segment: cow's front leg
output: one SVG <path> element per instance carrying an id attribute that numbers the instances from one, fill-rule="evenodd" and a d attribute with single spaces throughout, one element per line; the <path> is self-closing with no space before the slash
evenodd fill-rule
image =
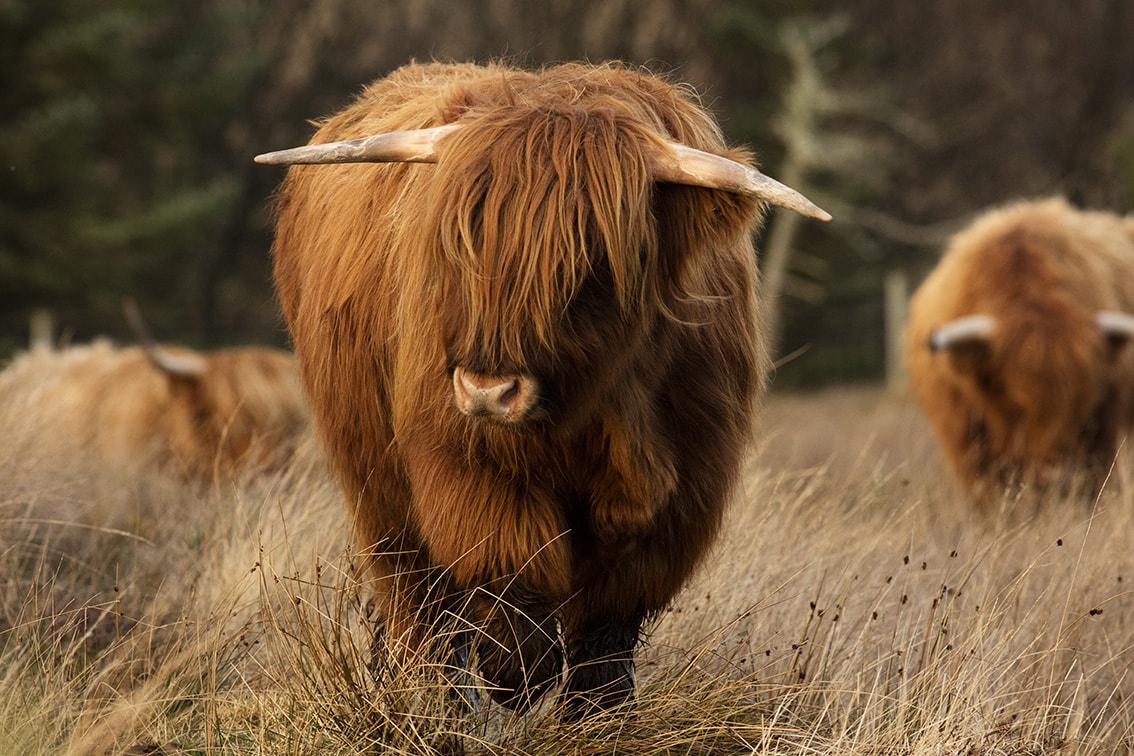
<path id="1" fill-rule="evenodd" d="M 473 644 L 473 633 L 470 629 L 453 633 L 449 640 L 450 646 L 449 662 L 447 666 L 447 676 L 452 697 L 460 707 L 469 712 L 476 714 L 481 711 L 481 702 L 480 689 L 470 667 L 471 661 L 470 657 Z"/>
<path id="2" fill-rule="evenodd" d="M 489 691 L 494 700 L 509 708 L 523 710 L 529 708 L 549 689 L 558 684 L 562 675 L 563 655 L 558 626 L 552 607 L 541 601 L 524 600 L 519 594 L 523 591 L 509 590 L 499 597 L 487 593 L 478 598 L 475 614 L 477 629 L 476 645 L 479 670 L 491 687 Z"/>
<path id="3" fill-rule="evenodd" d="M 565 688 L 561 696 L 564 720 L 575 721 L 595 711 L 612 709 L 630 702 L 634 692 L 634 652 L 639 640 L 641 618 L 635 620 L 594 624 L 569 632 L 566 638 L 568 668 Z"/>

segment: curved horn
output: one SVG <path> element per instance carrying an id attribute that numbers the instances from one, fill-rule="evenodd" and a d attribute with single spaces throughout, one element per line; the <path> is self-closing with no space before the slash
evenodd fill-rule
<path id="1" fill-rule="evenodd" d="M 939 351 L 966 342 L 987 342 L 991 337 L 997 324 L 992 316 L 985 314 L 975 314 L 950 321 L 932 330 L 929 339 L 928 346 L 931 351 Z"/>
<path id="2" fill-rule="evenodd" d="M 724 157 L 667 141 L 669 154 L 654 164 L 655 178 L 661 181 L 723 190 L 748 195 L 790 209 L 803 215 L 825 221 L 831 220 L 831 216 L 798 192 L 748 166 Z M 258 155 L 254 159 L 256 163 L 278 165 L 374 162 L 437 162 L 436 143 L 438 139 L 462 127 L 458 123 L 444 126 L 415 130 L 393 132 L 344 141 L 310 145 Z"/>
<path id="3" fill-rule="evenodd" d="M 276 165 L 349 163 L 370 162 L 420 162 L 425 163 L 436 162 L 436 141 L 443 136 L 461 127 L 455 123 L 443 126 L 424 129 L 392 132 L 345 141 L 310 145 L 257 155 L 254 159 L 256 163 Z"/>
<path id="4" fill-rule="evenodd" d="M 729 191 L 754 197 L 818 220 L 829 221 L 833 217 L 795 190 L 767 176 L 751 167 L 727 158 L 672 142 L 666 142 L 672 154 L 654 165 L 655 178 L 661 181 Z"/>
<path id="5" fill-rule="evenodd" d="M 160 370 L 176 378 L 187 379 L 196 379 L 204 373 L 206 365 L 204 358 L 194 353 L 176 354 L 162 347 L 155 339 L 142 318 L 140 311 L 134 300 L 128 299 L 123 302 L 123 310 L 129 324 L 134 331 L 146 354 L 151 363 Z"/>
<path id="6" fill-rule="evenodd" d="M 1103 334 L 1109 338 L 1128 340 L 1134 338 L 1134 315 L 1118 311 L 1103 310 L 1096 313 L 1096 319 L 1099 327 Z"/>

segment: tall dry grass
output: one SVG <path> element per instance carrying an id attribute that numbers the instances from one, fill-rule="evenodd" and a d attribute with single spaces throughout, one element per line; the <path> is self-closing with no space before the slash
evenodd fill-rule
<path id="1" fill-rule="evenodd" d="M 656 621 L 639 657 L 639 694 L 632 710 L 568 726 L 558 722 L 552 701 L 521 717 L 489 704 L 473 712 L 446 685 L 446 671 L 432 660 L 400 658 L 373 636 L 364 594 L 347 548 L 349 523 L 316 452 L 308 450 L 282 475 L 197 491 L 139 470 L 106 470 L 79 460 L 33 465 L 0 451 L 0 754 L 90 754 L 531 753 L 672 753 L 879 754 L 1124 753 L 1134 745 L 1132 572 L 1134 496 L 1124 461 L 1098 501 L 1048 499 L 1035 512 L 1023 498 L 1006 497 L 1000 512 L 977 517 L 948 479 L 923 421 L 906 399 L 871 389 L 840 389 L 809 396 L 774 396 L 735 507 L 712 557 L 667 613 Z"/>

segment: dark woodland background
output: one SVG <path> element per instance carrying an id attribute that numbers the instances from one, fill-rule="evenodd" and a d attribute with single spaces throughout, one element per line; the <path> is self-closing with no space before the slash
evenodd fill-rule
<path id="1" fill-rule="evenodd" d="M 780 293 L 779 353 L 798 355 L 778 369 L 777 386 L 878 379 L 884 372 L 883 282 L 901 272 L 913 287 L 932 265 L 946 236 L 976 211 L 1015 198 L 1063 193 L 1082 205 L 1126 212 L 1134 206 L 1134 4 L 1128 0 L 1021 0 L 1003 4 L 980 0 L 511 0 L 0 0 L 0 321 L 0 361 L 26 347 L 33 312 L 51 311 L 57 339 L 78 343 L 102 334 L 131 342 L 120 305 L 125 297 L 136 298 L 158 338 L 204 348 L 255 342 L 287 345 L 270 285 L 270 195 L 284 171 L 251 163 L 253 154 L 307 142 L 314 119 L 344 106 L 364 84 L 408 61 L 505 58 L 523 66 L 570 59 L 620 59 L 691 82 L 720 118 L 730 142 L 752 144 L 766 173 L 797 186 L 836 216 L 833 224 L 798 223 L 784 248 L 786 267 L 763 260 Z"/>

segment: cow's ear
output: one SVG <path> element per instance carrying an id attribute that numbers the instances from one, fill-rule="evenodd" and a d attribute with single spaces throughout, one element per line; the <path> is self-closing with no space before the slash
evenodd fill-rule
<path id="1" fill-rule="evenodd" d="M 955 343 L 941 351 L 954 371 L 960 374 L 968 376 L 982 387 L 987 388 L 991 377 L 991 346 L 988 341 L 974 339 Z"/>
<path id="2" fill-rule="evenodd" d="M 981 383 L 988 372 L 991 352 L 990 343 L 996 328 L 996 321 L 988 314 L 974 314 L 954 319 L 942 324 L 932 330 L 926 346 L 930 351 L 943 354 L 957 372 L 969 375 Z"/>
<path id="3" fill-rule="evenodd" d="M 698 250 L 730 247 L 747 237 L 763 222 L 764 205 L 758 200 L 741 194 L 682 185 L 661 183 L 656 186 L 654 214 L 658 224 L 659 238 L 664 244 L 673 248 L 668 254 L 679 255 Z"/>
<path id="4" fill-rule="evenodd" d="M 1096 312 L 1096 321 L 1109 346 L 1109 357 L 1114 358 L 1134 337 L 1134 316 L 1123 312 L 1107 310 Z"/>

